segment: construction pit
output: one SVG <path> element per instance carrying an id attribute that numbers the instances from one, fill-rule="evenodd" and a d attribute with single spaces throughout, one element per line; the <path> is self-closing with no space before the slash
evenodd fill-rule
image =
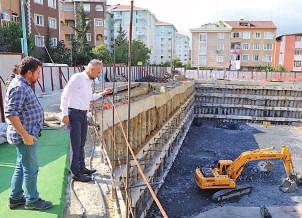
<path id="1" fill-rule="evenodd" d="M 211 201 L 212 191 L 200 191 L 194 180 L 194 173 L 197 166 L 215 167 L 216 160 L 225 159 L 233 160 L 245 151 L 275 146 L 278 151 L 283 144 L 289 146 L 296 172 L 302 172 L 302 125 L 302 88 L 301 83 L 258 82 L 226 81 L 184 81 L 165 83 L 134 83 L 131 93 L 130 134 L 130 144 L 141 169 L 169 217 L 260 217 L 260 207 L 265 206 L 274 217 L 302 217 L 302 191 L 300 186 L 295 193 L 283 193 L 278 188 L 285 173 L 282 161 L 273 160 L 274 168 L 271 172 L 259 172 L 256 161 L 247 164 L 238 180 L 238 184 L 250 184 L 254 190 L 248 195 L 217 204 Z M 126 85 L 120 84 L 118 93 L 113 100 L 111 95 L 96 104 L 94 123 L 90 128 L 86 149 L 86 165 L 99 170 L 95 177 L 95 185 L 74 182 L 75 196 L 69 185 L 67 188 L 65 217 L 78 217 L 84 214 L 89 217 L 125 217 L 127 201 L 125 190 L 127 147 L 124 134 L 127 129 L 128 107 Z M 133 217 L 163 217 L 154 201 L 144 181 L 136 163 L 131 156 L 128 179 L 131 210 L 127 213 Z M 111 103 L 115 100 L 116 109 L 114 113 Z"/>

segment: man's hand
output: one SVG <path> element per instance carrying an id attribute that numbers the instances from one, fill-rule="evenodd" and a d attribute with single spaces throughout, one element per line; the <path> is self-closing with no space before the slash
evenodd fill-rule
<path id="1" fill-rule="evenodd" d="M 102 93 L 102 95 L 106 95 L 112 92 L 112 88 L 105 88 Z"/>
<path id="2" fill-rule="evenodd" d="M 22 138 L 25 145 L 32 145 L 37 141 L 36 137 L 33 136 L 27 133 L 23 135 Z"/>
<path id="3" fill-rule="evenodd" d="M 70 125 L 69 124 L 69 117 L 67 116 L 63 116 L 62 121 L 62 123 L 66 126 Z"/>

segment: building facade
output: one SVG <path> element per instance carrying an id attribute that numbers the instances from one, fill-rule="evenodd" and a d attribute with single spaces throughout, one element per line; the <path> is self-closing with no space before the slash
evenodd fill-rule
<path id="1" fill-rule="evenodd" d="M 87 42 L 92 46 L 96 46 L 104 44 L 104 23 L 106 7 L 106 0 L 66 0 L 62 2 L 60 9 L 60 40 L 63 40 L 66 46 L 70 48 L 72 39 L 75 35 L 74 27 L 77 27 L 78 23 L 77 22 L 77 10 L 80 5 L 82 5 L 85 14 L 87 18 L 86 22 L 89 22 L 90 24 L 88 31 L 86 34 Z"/>
<path id="2" fill-rule="evenodd" d="M 232 28 L 231 37 L 231 48 L 230 53 L 232 64 L 235 60 L 240 63 L 240 69 L 256 70 L 259 66 L 271 65 L 275 62 L 274 58 L 275 50 L 275 42 L 276 32 L 277 28 L 272 21 L 251 21 L 241 20 L 239 21 L 224 21 Z M 237 70 L 238 66 L 234 67 L 233 63 L 230 67 Z"/>
<path id="3" fill-rule="evenodd" d="M 190 39 L 188 36 L 178 33 L 176 33 L 175 46 L 175 57 L 178 58 L 179 58 L 183 65 L 184 64 L 188 64 L 190 61 L 191 52 L 190 47 Z"/>
<path id="4" fill-rule="evenodd" d="M 293 34 L 283 35 L 276 38 L 276 44 L 275 61 L 275 65 L 280 65 L 284 67 L 287 71 L 302 71 L 302 33 L 296 33 L 298 34 Z"/>
<path id="5" fill-rule="evenodd" d="M 150 63 L 154 63 L 155 49 L 155 22 L 156 20 L 154 15 L 147 9 L 142 8 L 138 7 L 134 7 L 133 18 L 132 35 L 132 39 L 141 41 L 151 50 L 150 59 Z M 126 5 L 122 5 L 113 5 L 108 7 L 108 11 L 113 14 L 114 22 L 114 38 L 118 35 L 120 28 L 127 33 L 127 37 L 128 36 L 130 20 L 130 6 Z"/>
<path id="6" fill-rule="evenodd" d="M 155 52 L 155 64 L 160 64 L 171 63 L 172 60 L 176 58 L 175 45 L 176 33 L 177 31 L 174 25 L 172 24 L 160 21 L 156 21 L 156 34 L 155 39 L 156 43 Z"/>
<path id="7" fill-rule="evenodd" d="M 220 22 L 205 24 L 198 28 L 191 29 L 192 37 L 192 67 L 205 68 L 220 69 L 224 69 L 229 68 L 230 62 L 230 45 L 231 27 L 227 24 L 221 21 Z"/>
<path id="8" fill-rule="evenodd" d="M 0 0 L 0 26 L 2 27 L 6 25 L 7 23 L 11 22 L 15 22 L 20 23 L 21 12 L 20 11 L 20 1 L 18 0 L 9 0 L 11 1 L 4 0 Z"/>

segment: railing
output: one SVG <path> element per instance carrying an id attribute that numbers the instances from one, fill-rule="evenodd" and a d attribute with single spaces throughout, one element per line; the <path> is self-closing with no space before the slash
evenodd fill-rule
<path id="1" fill-rule="evenodd" d="M 257 72 L 237 71 L 225 71 L 205 70 L 188 70 L 184 72 L 181 73 L 184 75 L 188 78 L 191 79 L 196 79 L 217 80 L 240 80 L 267 81 L 302 81 L 302 72 Z"/>

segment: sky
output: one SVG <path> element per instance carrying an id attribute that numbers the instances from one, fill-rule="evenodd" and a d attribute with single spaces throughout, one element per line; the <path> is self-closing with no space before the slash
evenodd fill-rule
<path id="1" fill-rule="evenodd" d="M 149 9 L 159 20 L 171 23 L 173 23 L 179 32 L 190 36 L 190 28 L 196 28 L 204 24 L 221 20 L 238 20 L 242 18 L 246 20 L 272 20 L 278 28 L 277 35 L 302 32 L 302 0 L 181 0 L 134 0 L 134 5 L 140 7 Z M 130 0 L 107 0 L 107 4 L 126 4 L 130 5 Z"/>

